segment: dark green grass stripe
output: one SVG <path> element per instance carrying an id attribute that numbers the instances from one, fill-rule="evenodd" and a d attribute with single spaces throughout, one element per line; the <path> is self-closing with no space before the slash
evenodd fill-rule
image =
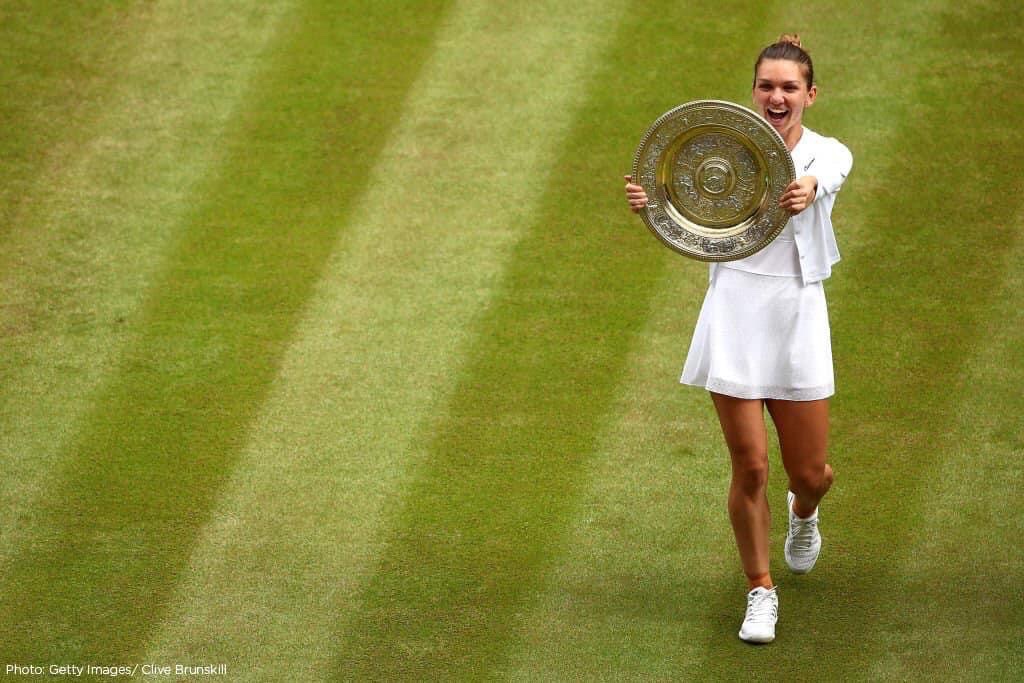
<path id="1" fill-rule="evenodd" d="M 958 446 L 957 415 L 963 395 L 973 390 L 965 384 L 964 363 L 984 341 L 984 322 L 1007 269 L 1020 266 L 1005 261 L 1006 250 L 1020 239 L 1015 229 L 1024 199 L 1018 176 L 1023 163 L 1021 127 L 1024 99 L 1015 84 L 1022 76 L 1019 42 L 1013 39 L 1021 24 L 1021 8 L 1003 3 L 958 7 L 916 23 L 914 31 L 891 36 L 907 54 L 849 48 L 860 36 L 881 36 L 911 18 L 921 20 L 918 8 L 864 5 L 837 24 L 834 16 L 822 17 L 821 33 L 837 46 L 830 56 L 847 75 L 832 81 L 832 94 L 843 99 L 843 106 L 820 105 L 809 118 L 850 144 L 855 156 L 854 172 L 836 207 L 844 258 L 828 285 L 839 390 L 833 404 L 831 451 L 838 481 L 824 508 L 825 547 L 818 569 L 804 577 L 793 577 L 779 560 L 785 513 L 776 512 L 773 572 L 783 591 L 778 642 L 756 653 L 735 638 L 743 606 L 736 596 L 723 596 L 715 610 L 721 617 L 702 668 L 716 679 L 729 680 L 748 675 L 750 660 L 769 677 L 791 678 L 811 671 L 826 680 L 941 679 L 952 670 L 969 681 L 994 653 L 1004 657 L 1020 644 L 1002 603 L 1024 580 L 1020 570 L 998 579 L 975 569 L 974 553 L 934 558 L 934 573 L 926 577 L 901 576 L 931 502 L 934 482 L 951 474 L 941 470 L 944 450 Z M 992 625 L 984 640 L 932 639 L 932 634 L 960 632 L 963 619 Z M 977 106 L 963 106 L 949 95 L 954 83 L 967 84 L 972 92 L 993 94 Z M 864 149 L 861 141 L 878 140 L 877 129 L 888 130 L 889 145 L 883 149 Z M 1005 416 L 1020 409 L 1020 402 L 995 399 L 992 410 Z M 773 507 L 784 500 L 784 477 L 773 475 Z M 894 59 L 906 64 L 890 81 L 870 76 L 893 67 Z M 956 602 L 959 595 L 974 596 L 970 606 Z"/>
<path id="2" fill-rule="evenodd" d="M 586 486 L 584 468 L 604 427 L 629 351 L 645 321 L 654 289 L 672 258 L 625 209 L 620 176 L 629 168 L 632 150 L 647 124 L 664 111 L 683 100 L 720 91 L 718 69 L 734 71 L 741 66 L 726 55 L 709 70 L 694 74 L 684 66 L 702 54 L 697 46 L 723 34 L 748 36 L 755 18 L 738 7 L 699 8 L 631 6 L 609 52 L 597 63 L 586 106 L 564 146 L 537 220 L 515 249 L 498 298 L 478 323 L 475 339 L 444 418 L 426 426 L 429 452 L 395 511 L 388 543 L 340 647 L 335 676 L 344 679 L 450 680 L 498 675 L 509 666 L 506 649 L 518 616 L 529 607 L 570 524 L 578 496 Z M 694 11 L 703 18 L 690 26 L 698 40 L 689 44 L 648 29 L 662 23 L 685 23 Z M 642 67 L 633 64 L 640 35 L 645 42 Z M 658 80 L 679 86 L 667 93 Z"/>
<path id="3" fill-rule="evenodd" d="M 24 542 L 0 587 L 0 661 L 121 662 L 141 653 L 223 483 L 235 463 L 249 423 L 267 393 L 292 330 L 332 248 L 351 202 L 362 193 L 361 182 L 396 119 L 405 95 L 428 52 L 445 3 L 439 2 L 384 7 L 373 2 L 310 2 L 287 21 L 278 43 L 269 52 L 267 68 L 235 123 L 224 165 L 199 194 L 199 206 L 137 321 L 138 339 L 66 453 L 47 500 L 30 516 L 36 531 Z"/>

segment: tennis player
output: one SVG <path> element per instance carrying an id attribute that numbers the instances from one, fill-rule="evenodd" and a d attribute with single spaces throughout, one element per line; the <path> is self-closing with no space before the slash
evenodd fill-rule
<path id="1" fill-rule="evenodd" d="M 803 112 L 814 104 L 818 95 L 811 58 L 796 35 L 785 35 L 762 51 L 754 64 L 753 107 L 779 134 L 792 155 L 797 177 L 785 190 L 779 202 L 792 215 L 778 237 L 759 252 L 736 261 L 711 264 L 709 284 L 681 376 L 681 383 L 701 387 L 710 392 L 731 458 L 732 475 L 727 506 L 748 587 L 747 606 L 739 637 L 754 644 L 774 641 L 778 614 L 778 592 L 769 570 L 768 444 L 764 414 L 766 409 L 776 427 L 789 486 L 787 498 L 788 530 L 783 551 L 790 571 L 803 575 L 814 567 L 823 543 L 819 528 L 819 504 L 832 485 L 835 474 L 827 461 L 829 398 L 835 392 L 829 325 L 823 283 L 840 257 L 830 217 L 836 196 L 852 166 L 852 154 L 843 144 L 804 127 Z M 626 175 L 626 196 L 632 211 L 639 213 L 648 204 L 645 190 Z"/>

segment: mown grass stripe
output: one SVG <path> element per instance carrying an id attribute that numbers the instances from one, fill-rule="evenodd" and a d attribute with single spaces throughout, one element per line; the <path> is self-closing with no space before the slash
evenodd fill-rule
<path id="1" fill-rule="evenodd" d="M 1024 488 L 1024 428 L 1020 419 L 1021 387 L 1024 383 L 1024 311 L 1019 304 L 1024 278 L 1024 241 L 1017 238 L 1002 259 L 1002 278 L 985 310 L 979 310 L 974 321 L 981 334 L 963 359 L 962 394 L 949 415 L 949 433 L 941 438 L 932 469 L 940 475 L 930 477 L 918 528 L 907 541 L 907 549 L 897 557 L 893 567 L 897 588 L 917 598 L 898 612 L 898 628 L 888 632 L 869 675 L 878 680 L 927 676 L 944 680 L 1008 680 L 1024 668 L 1024 652 L 1019 637 L 1024 631 L 1024 601 L 1020 600 L 1024 553 L 1018 538 L 1024 526 L 1024 512 L 1013 503 Z M 1019 235 L 1024 226 L 1023 213 L 1006 228 Z"/>
<path id="2" fill-rule="evenodd" d="M 191 211 L 191 192 L 216 161 L 224 127 L 246 87 L 263 47 L 288 3 L 268 3 L 250 10 L 228 3 L 205 9 L 164 2 L 113 11 L 112 4 L 98 17 L 79 18 L 69 2 L 19 9 L 0 42 L 15 53 L 4 64 L 4 133 L 3 190 L 18 189 L 18 198 L 4 205 L 3 247 L 0 251 L 0 463 L 5 475 L 0 481 L 0 564 L 16 544 L 14 537 L 29 526 L 25 513 L 42 493 L 64 445 L 105 379 L 115 372 L 120 353 L 138 331 L 139 307 L 171 243 Z"/>
<path id="3" fill-rule="evenodd" d="M 361 596 L 359 611 L 338 650 L 337 679 L 402 678 L 441 680 L 503 676 L 509 669 L 508 651 L 519 614 L 530 604 L 559 545 L 583 483 L 581 478 L 610 405 L 628 352 L 647 315 L 647 302 L 666 262 L 665 254 L 643 228 L 624 215 L 620 176 L 629 168 L 630 152 L 647 122 L 677 102 L 661 89 L 635 83 L 635 71 L 624 66 L 634 59 L 637 34 L 656 41 L 644 51 L 668 56 L 670 47 L 642 28 L 684 18 L 671 10 L 630 7 L 610 48 L 595 62 L 586 105 L 554 165 L 540 213 L 516 248 L 496 299 L 478 323 L 455 390 L 444 413 L 421 427 L 429 450 L 395 509 L 374 577 Z M 666 76 L 703 91 L 716 75 L 706 74 L 700 88 L 679 59 L 654 60 Z M 623 92 L 631 94 L 633 107 L 622 107 Z M 735 29 L 725 18 L 717 28 Z"/>
<path id="4" fill-rule="evenodd" d="M 72 443 L 65 449 L 56 481 L 32 513 L 33 531 L 25 537 L 0 590 L 2 661 L 110 662 L 139 656 L 223 484 L 234 465 L 250 420 L 263 400 L 300 312 L 321 272 L 351 201 L 395 119 L 395 112 L 417 72 L 407 64 L 430 48 L 439 5 L 417 3 L 413 13 L 371 3 L 309 2 L 289 17 L 228 137 L 221 167 L 193 198 L 197 208 L 146 300 L 138 325 L 139 336 Z M 373 52 L 371 61 L 365 48 L 376 31 L 402 37 Z"/>
<path id="5" fill-rule="evenodd" d="M 172 607 L 148 649 L 147 662 L 178 657 L 226 661 L 246 679 L 317 679 L 328 675 L 337 650 L 337 623 L 359 609 L 358 594 L 380 551 L 382 517 L 407 482 L 409 466 L 425 456 L 419 430 L 447 400 L 463 347 L 472 342 L 473 320 L 492 297 L 513 244 L 532 224 L 554 160 L 582 102 L 584 78 L 622 11 L 594 2 L 569 8 L 551 2 L 519 7 L 465 2 L 452 7 L 437 36 L 435 48 L 403 106 L 395 132 L 366 179 L 342 241 L 302 319 L 239 462 L 193 552 L 189 570 L 172 599 Z"/>

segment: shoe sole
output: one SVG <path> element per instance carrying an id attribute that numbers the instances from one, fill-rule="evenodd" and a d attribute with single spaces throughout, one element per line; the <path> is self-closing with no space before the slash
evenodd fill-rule
<path id="1" fill-rule="evenodd" d="M 776 637 L 773 635 L 769 637 L 765 636 L 744 636 L 742 630 L 739 634 L 739 638 L 745 642 L 752 644 L 765 644 L 773 642 Z"/>
<path id="2" fill-rule="evenodd" d="M 814 567 L 814 563 L 810 567 L 804 568 L 798 568 L 789 563 L 788 558 L 787 559 L 787 564 L 792 574 L 803 575 L 810 573 Z"/>

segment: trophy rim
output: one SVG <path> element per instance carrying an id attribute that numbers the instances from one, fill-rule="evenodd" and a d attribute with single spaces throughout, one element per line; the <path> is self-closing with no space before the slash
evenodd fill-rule
<path id="1" fill-rule="evenodd" d="M 744 106 L 724 100 L 704 99 L 683 103 L 662 114 L 646 131 L 635 152 L 633 162 L 633 182 L 644 187 L 650 199 L 640 216 L 651 231 L 666 246 L 683 255 L 700 261 L 717 262 L 737 260 L 751 255 L 767 246 L 783 230 L 791 215 L 777 204 L 783 191 L 795 178 L 795 168 L 790 153 L 778 132 L 757 113 Z M 702 129 L 713 129 L 718 133 L 724 133 L 741 146 L 758 162 L 757 171 L 766 185 L 759 196 L 756 209 L 736 218 L 734 222 L 697 215 L 673 203 L 673 191 L 664 183 L 658 183 L 658 175 L 665 175 L 665 157 L 678 148 L 680 141 Z M 663 131 L 667 126 L 676 124 L 680 120 L 685 122 L 668 136 Z M 703 114 L 703 118 L 690 124 L 687 117 L 691 114 Z M 652 141 L 657 138 L 654 153 L 651 158 Z"/>

